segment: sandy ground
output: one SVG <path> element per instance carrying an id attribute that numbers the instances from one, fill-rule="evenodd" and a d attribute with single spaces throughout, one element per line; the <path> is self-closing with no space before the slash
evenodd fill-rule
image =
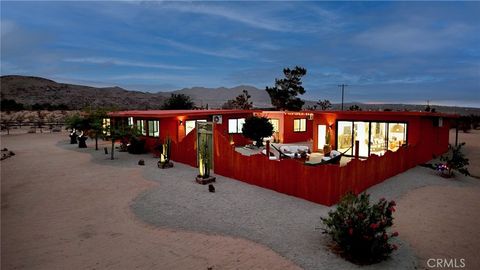
<path id="1" fill-rule="evenodd" d="M 457 265 L 461 265 L 459 259 L 465 259 L 465 269 L 480 269 L 480 260 L 479 256 L 480 244 L 480 190 L 479 185 L 460 185 L 464 176 L 457 176 L 456 179 L 448 180 L 452 182 L 451 185 L 436 186 L 431 183 L 427 186 L 411 190 L 399 199 L 395 220 L 396 228 L 415 250 L 419 258 L 419 265 L 425 269 L 430 269 L 427 263 L 429 259 L 457 259 Z M 472 175 L 478 178 L 480 174 L 480 130 L 473 130 L 468 133 L 459 132 L 459 142 L 466 142 L 464 152 L 470 160 L 469 170 Z M 453 129 L 450 135 L 450 140 L 453 145 L 455 138 L 455 133 Z M 472 180 L 480 184 L 480 180 L 470 178 Z M 426 177 L 421 175 L 417 177 Z"/>
<path id="2" fill-rule="evenodd" d="M 162 192 L 161 188 L 170 188 L 158 174 L 152 175 L 148 165 L 141 167 L 134 164 L 139 158 L 130 158 L 129 164 L 124 161 L 129 157 L 120 155 L 114 167 L 102 155 L 91 150 L 81 150 L 69 145 L 54 145 L 62 138 L 57 134 L 30 134 L 24 135 L 2 136 L 2 146 L 15 151 L 17 155 L 1 162 L 2 170 L 2 269 L 64 269 L 67 264 L 70 269 L 191 269 L 290 269 L 297 268 L 287 258 L 299 265 L 305 260 L 303 249 L 322 243 L 319 232 L 312 233 L 312 227 L 319 225 L 318 216 L 330 209 L 325 207 L 225 178 L 218 184 L 217 198 L 233 183 L 248 186 L 241 188 L 263 198 L 266 205 L 286 201 L 298 210 L 289 209 L 287 217 L 309 213 L 316 221 L 299 218 L 299 224 L 310 224 L 303 232 L 305 226 L 288 227 L 295 223 L 278 223 L 277 217 L 268 216 L 264 220 L 258 211 L 244 211 L 246 222 L 240 224 L 239 233 L 233 233 L 218 224 L 233 221 L 227 217 L 215 219 L 215 208 L 203 216 L 191 211 L 182 200 L 185 194 L 176 197 Z M 428 258 L 465 259 L 466 269 L 480 269 L 480 259 L 477 254 L 480 249 L 480 180 L 461 176 L 453 180 L 439 178 L 433 170 L 417 167 L 375 186 L 367 191 L 375 198 L 384 197 L 397 200 L 394 229 L 399 231 L 401 239 L 408 242 L 388 263 L 368 268 L 376 269 L 393 268 L 398 260 L 411 260 L 405 253 L 411 246 L 418 258 L 419 267 L 427 269 L 426 264 Z M 460 132 L 460 141 L 467 141 L 466 153 L 471 160 L 470 172 L 479 171 L 479 132 L 475 131 L 464 136 Z M 314 257 L 318 254 L 323 260 L 318 269 L 345 269 L 351 265 L 340 263 L 325 250 L 317 250 L 306 255 Z M 280 246 L 296 237 L 307 239 L 289 250 Z M 176 222 L 183 219 L 173 219 L 189 214 L 196 215 L 192 222 Z M 274 224 L 278 228 L 286 227 L 286 232 L 268 231 Z M 166 205 L 159 195 L 172 200 Z M 187 232 L 179 229 L 211 233 L 210 234 Z M 256 234 L 249 233 L 250 227 L 256 229 Z M 249 239 L 264 244 L 260 245 L 241 238 Z M 204 200 L 201 193 L 196 200 Z M 239 236 L 234 238 L 216 234 Z M 147 226 L 138 217 L 152 225 Z M 280 256 L 268 248 L 272 249 L 284 256 Z M 251 208 L 261 210 L 266 207 Z"/>
<path id="3" fill-rule="evenodd" d="M 6 147 L 16 152 L 16 156 L 1 162 L 1 233 L 1 269 L 8 269 L 209 269 L 296 269 L 297 267 L 264 246 L 245 240 L 222 236 L 214 236 L 197 233 L 153 228 L 144 224 L 134 217 L 129 206 L 131 201 L 141 192 L 156 185 L 143 179 L 138 168 L 114 168 L 91 163 L 91 155 L 58 148 L 55 143 L 67 136 L 58 134 L 26 134 L 20 135 L 2 136 L 1 147 Z"/>

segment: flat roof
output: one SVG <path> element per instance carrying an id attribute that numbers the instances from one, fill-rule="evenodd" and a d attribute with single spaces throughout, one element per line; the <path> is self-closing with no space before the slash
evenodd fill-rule
<path id="1" fill-rule="evenodd" d="M 415 111 L 340 111 L 337 110 L 333 111 L 307 111 L 315 114 L 328 113 L 336 114 L 353 115 L 363 115 L 367 116 L 372 115 L 378 115 L 399 116 L 409 116 L 432 117 L 438 117 L 453 118 L 457 118 L 460 116 L 457 114 L 439 113 L 435 112 Z"/>
<path id="2" fill-rule="evenodd" d="M 114 117 L 150 117 L 163 118 L 181 116 L 186 116 L 184 115 L 193 116 L 203 116 L 221 114 L 223 115 L 228 114 L 242 114 L 249 113 L 262 112 L 255 110 L 129 110 L 125 111 L 120 111 L 112 112 L 108 113 L 109 116 Z"/>
<path id="3" fill-rule="evenodd" d="M 231 110 L 214 109 L 210 110 L 132 110 L 111 112 L 107 114 L 112 117 L 131 117 L 162 118 L 181 116 L 203 116 L 221 114 L 223 115 L 228 114 L 266 113 L 279 114 L 281 113 L 286 114 L 293 114 L 297 113 L 302 114 L 326 114 L 349 115 L 361 115 L 370 116 L 374 115 L 395 116 L 405 116 L 430 117 L 459 118 L 458 114 L 437 113 L 418 111 L 336 111 L 320 111 L 316 110 L 312 111 L 308 110 L 302 111 L 273 111 L 251 110 Z"/>
<path id="4" fill-rule="evenodd" d="M 367 116 L 376 115 L 399 116 L 411 116 L 432 117 L 459 118 L 459 115 L 457 114 L 440 113 L 434 112 L 435 113 L 430 112 L 420 111 L 351 111 L 347 110 L 343 111 L 339 110 L 327 110 L 323 111 L 317 110 L 305 110 L 301 111 L 261 111 L 261 113 L 280 114 L 297 114 L 295 113 L 302 114 L 326 114 L 349 115 L 363 115 Z"/>

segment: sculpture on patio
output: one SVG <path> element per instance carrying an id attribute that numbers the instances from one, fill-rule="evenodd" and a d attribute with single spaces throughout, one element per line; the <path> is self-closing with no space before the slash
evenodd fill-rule
<path id="1" fill-rule="evenodd" d="M 79 148 L 87 148 L 86 141 L 88 137 L 86 136 L 85 135 L 83 131 L 82 131 L 80 135 L 78 137 L 78 142 Z"/>

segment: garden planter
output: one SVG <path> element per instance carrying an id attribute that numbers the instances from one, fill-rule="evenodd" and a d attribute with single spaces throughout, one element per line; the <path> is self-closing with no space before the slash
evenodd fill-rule
<path id="1" fill-rule="evenodd" d="M 217 177 L 210 176 L 206 177 L 198 175 L 197 174 L 196 181 L 198 183 L 204 185 L 214 182 L 215 182 L 216 178 Z"/>
<path id="2" fill-rule="evenodd" d="M 325 144 L 323 148 L 323 152 L 324 156 L 328 156 L 330 153 L 332 149 L 331 145 L 327 144 Z"/>
<path id="3" fill-rule="evenodd" d="M 162 169 L 166 169 L 174 167 L 174 166 L 173 162 L 169 161 L 163 161 L 165 162 L 159 161 L 158 160 L 157 166 Z"/>

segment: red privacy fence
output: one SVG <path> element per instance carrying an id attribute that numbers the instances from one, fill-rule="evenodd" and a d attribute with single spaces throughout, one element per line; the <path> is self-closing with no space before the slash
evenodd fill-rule
<path id="1" fill-rule="evenodd" d="M 417 165 L 417 158 L 415 154 L 416 146 L 405 146 L 394 152 L 388 152 L 382 157 L 373 155 L 365 160 L 352 160 L 346 166 L 330 165 L 307 166 L 298 160 L 288 159 L 273 162 L 263 155 L 245 156 L 235 151 L 234 147 L 230 145 L 227 139 L 222 135 L 217 135 L 214 152 L 215 162 L 215 173 L 221 175 L 297 197 L 321 204 L 330 206 L 338 202 L 347 192 L 351 191 L 357 194 L 376 184 L 381 183 L 386 179 L 411 168 Z"/>

